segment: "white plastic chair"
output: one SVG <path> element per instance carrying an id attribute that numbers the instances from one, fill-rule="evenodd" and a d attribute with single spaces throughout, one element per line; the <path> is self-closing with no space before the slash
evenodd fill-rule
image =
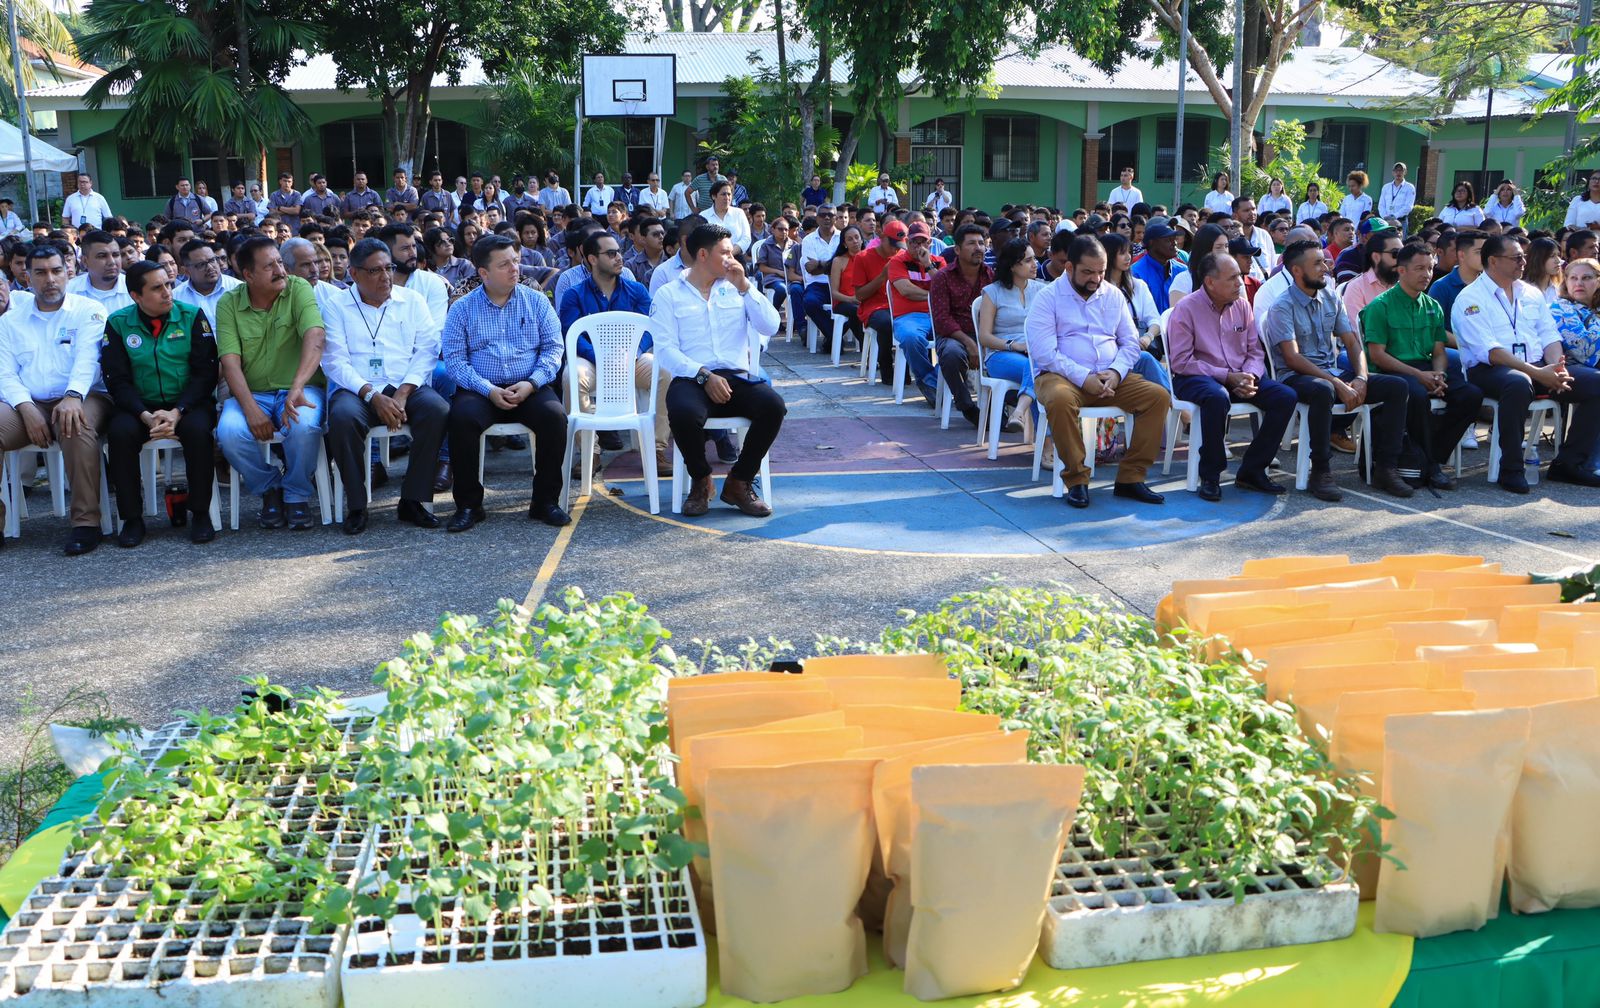
<path id="1" fill-rule="evenodd" d="M 1130 444 L 1134 417 L 1118 407 L 1089 406 L 1078 409 L 1085 447 L 1085 461 L 1092 481 L 1096 471 L 1096 457 L 1094 431 L 1096 423 L 1102 419 L 1123 420 L 1125 427 L 1125 436 Z M 1050 436 L 1048 413 L 1043 413 L 1035 427 L 1032 478 L 1036 483 L 1040 477 L 1045 439 Z M 1064 465 L 1058 445 L 1054 451 L 1052 483 L 1052 496 L 1059 498 L 1065 494 Z"/>
<path id="2" fill-rule="evenodd" d="M 144 515 L 149 516 L 164 514 L 160 483 L 171 481 L 175 466 L 176 453 L 181 450 L 181 443 L 175 439 L 157 439 L 146 442 L 140 451 L 141 478 L 144 494 Z M 211 465 L 212 490 L 210 508 L 210 516 L 213 528 L 221 529 L 221 506 L 220 487 L 215 474 L 215 466 Z M 157 478 L 164 469 L 166 476 L 165 480 Z M 115 499 L 109 498 L 111 507 L 115 507 Z"/>
<path id="3" fill-rule="evenodd" d="M 651 514 L 660 513 L 658 477 L 653 457 L 644 447 L 654 444 L 659 369 L 652 369 L 648 397 L 641 406 L 635 378 L 639 344 L 650 321 L 645 315 L 611 310 L 577 319 L 566 334 L 568 412 L 566 438 L 562 473 L 570 473 L 575 444 L 582 433 L 582 494 L 592 493 L 594 440 L 598 431 L 629 431 L 635 435 L 639 448 Z M 579 390 L 578 339 L 586 334 L 592 341 L 595 359 L 595 376 L 592 411 L 584 411 Z M 564 480 L 562 506 L 566 508 L 571 490 L 570 480 Z"/>
<path id="4" fill-rule="evenodd" d="M 330 525 L 333 521 L 332 488 L 325 442 L 320 435 L 317 439 L 318 456 L 314 470 L 314 479 L 322 525 Z M 229 503 L 230 513 L 230 530 L 238 531 L 240 522 L 240 489 L 242 478 L 238 470 L 230 465 Z M 271 445 L 283 443 L 281 435 L 276 432 L 268 442 L 257 442 L 265 460 L 270 461 Z"/>
<path id="5" fill-rule="evenodd" d="M 1295 489 L 1304 491 L 1309 484 L 1311 449 L 1309 437 L 1309 404 L 1299 403 L 1296 407 L 1294 417 L 1285 433 L 1285 444 L 1290 440 L 1296 441 L 1296 460 Z M 1331 411 L 1332 416 L 1351 416 L 1355 418 L 1350 429 L 1350 435 L 1356 447 L 1357 455 L 1361 457 L 1361 440 L 1370 427 L 1373 405 L 1366 402 L 1352 411 L 1336 400 Z M 1276 379 L 1276 371 L 1270 348 L 1263 333 L 1261 337 L 1266 357 L 1267 377 Z M 1364 471 L 1367 484 L 1371 484 L 1373 463 L 1372 453 L 1369 449 L 1364 456 Z"/>
<path id="6" fill-rule="evenodd" d="M 893 388 L 896 405 L 903 405 L 908 368 L 908 363 L 898 339 L 891 337 L 891 343 L 894 360 Z M 935 403 L 944 403 L 949 391 L 944 388 L 943 372 L 938 369 L 935 353 L 936 340 L 930 339 L 928 343 L 928 351 L 931 362 L 935 365 L 936 385 Z M 894 297 L 891 284 L 886 283 L 885 290 L 891 322 L 895 316 L 894 309 Z M 942 428 L 948 429 L 948 412 L 946 408 Z M 868 342 L 876 343 L 875 338 Z M 875 364 L 875 353 L 873 359 Z"/>
<path id="7" fill-rule="evenodd" d="M 1563 443 L 1564 426 L 1560 403 L 1552 399 L 1534 399 L 1530 404 L 1528 413 L 1531 429 L 1525 436 L 1536 441 L 1541 438 L 1546 414 L 1551 417 L 1554 433 L 1554 444 L 1558 451 Z M 1499 480 L 1502 458 L 1499 441 L 1500 419 L 1500 406 L 1498 400 L 1485 397 L 1485 403 L 1491 407 L 1493 413 L 1489 438 L 1490 453 L 1488 467 L 1488 481 L 1492 483 Z M 1456 458 L 1459 471 L 1459 446 Z"/>
<path id="8" fill-rule="evenodd" d="M 528 438 L 530 465 L 535 464 L 536 457 L 533 431 L 521 423 L 513 422 L 493 423 L 480 434 L 479 455 L 479 484 L 482 485 L 483 479 L 487 437 L 492 436 L 506 437 L 523 435 Z"/>
<path id="9" fill-rule="evenodd" d="M 671 511 L 676 514 L 681 513 L 689 488 L 689 477 L 683 456 L 674 438 L 673 451 Z M 704 429 L 708 431 L 722 430 L 736 433 L 742 448 L 744 434 L 751 426 L 749 419 L 739 417 L 711 418 L 706 419 Z M 770 468 L 770 453 L 761 460 L 757 482 L 758 492 L 769 506 L 774 506 L 774 491 Z M 760 357 L 764 344 L 763 338 L 751 327 L 747 327 L 749 342 L 749 371 L 758 374 Z M 705 451 L 702 443 L 700 450 Z"/>
<path id="10" fill-rule="evenodd" d="M 394 437 L 410 436 L 409 426 L 403 423 L 398 430 L 392 431 L 385 425 L 380 424 L 369 428 L 361 455 L 364 460 L 370 460 L 374 441 L 380 442 L 382 463 L 387 467 L 390 462 L 390 445 Z M 334 504 L 333 521 L 343 522 L 347 504 L 345 487 L 338 467 L 330 465 Z M 369 508 L 372 500 L 371 466 L 369 461 L 364 470 L 364 485 Z M 424 502 L 423 506 L 432 514 L 433 508 L 432 502 Z"/>
<path id="11" fill-rule="evenodd" d="M 979 377 L 978 404 L 980 418 L 976 444 L 980 447 L 988 443 L 988 458 L 997 460 L 1001 433 L 1004 426 L 1005 401 L 1012 391 L 1020 393 L 1021 383 L 991 376 L 987 373 L 984 349 L 979 345 Z M 974 299 L 972 306 L 973 331 L 975 338 L 978 332 L 980 308 L 984 295 L 980 293 L 979 297 Z"/>
<path id="12" fill-rule="evenodd" d="M 1187 441 L 1186 490 L 1196 492 L 1200 483 L 1198 469 L 1203 436 L 1197 405 L 1191 401 L 1180 399 L 1174 390 L 1172 394 L 1166 425 L 1163 475 L 1170 475 L 1173 457 L 1180 431 L 1180 418 L 1188 419 L 1189 433 Z M 1228 422 L 1240 417 L 1259 417 L 1263 414 L 1259 408 L 1249 404 L 1230 402 L 1225 431 Z M 1168 353 L 1163 355 L 1162 366 L 1168 377 L 1169 383 L 1173 383 L 1170 359 L 1170 341 Z M 1161 317 L 1162 331 L 1165 333 L 1173 309 L 1169 308 Z"/>
<path id="13" fill-rule="evenodd" d="M 68 489 L 64 455 L 58 443 L 52 442 L 48 448 L 40 449 L 31 445 L 5 453 L 9 486 L 4 536 L 14 538 L 20 537 L 20 519 L 28 514 L 23 483 L 25 478 L 22 455 L 43 451 L 51 492 L 53 514 L 57 517 L 66 517 L 68 513 Z M 103 534 L 111 534 L 115 529 L 104 459 L 100 466 L 101 526 Z"/>

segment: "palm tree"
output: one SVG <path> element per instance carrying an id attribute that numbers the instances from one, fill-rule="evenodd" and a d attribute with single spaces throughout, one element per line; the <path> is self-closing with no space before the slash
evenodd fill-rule
<path id="1" fill-rule="evenodd" d="M 96 110 L 114 97 L 125 97 L 128 109 L 118 132 L 140 157 L 154 158 L 156 151 L 177 152 L 195 140 L 214 140 L 234 149 L 253 170 L 268 145 L 302 135 L 312 124 L 280 84 L 290 70 L 318 47 L 323 34 L 318 26 L 294 17 L 283 0 L 93 0 L 84 15 L 89 29 L 80 40 L 79 51 L 109 71 L 85 95 L 85 105 Z"/>
<path id="2" fill-rule="evenodd" d="M 34 45 L 40 51 L 47 66 L 54 70 L 54 55 L 76 55 L 76 49 L 72 37 L 62 20 L 45 0 L 6 0 L 15 5 L 19 38 Z M 3 60 L 4 79 L 0 86 L 0 108 L 8 118 L 15 118 L 17 111 L 17 102 L 12 71 L 12 55 L 8 32 L 0 31 L 0 60 Z M 21 63 L 24 89 L 32 89 L 40 84 L 28 55 L 24 53 Z"/>
<path id="3" fill-rule="evenodd" d="M 585 119 L 583 142 L 583 173 L 572 167 L 575 86 L 550 79 L 532 66 L 518 65 L 509 69 L 499 83 L 495 83 L 484 129 L 478 132 L 477 155 L 486 165 L 508 171 L 543 172 L 552 168 L 580 182 L 598 169 L 613 177 L 619 170 L 612 153 L 621 146 L 624 131 L 615 121 Z"/>

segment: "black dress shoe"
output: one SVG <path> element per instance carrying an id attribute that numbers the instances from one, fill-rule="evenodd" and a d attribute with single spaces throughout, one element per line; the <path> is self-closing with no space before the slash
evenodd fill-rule
<path id="1" fill-rule="evenodd" d="M 969 406 L 961 410 L 964 417 L 976 428 L 980 425 L 981 414 L 979 410 L 976 406 Z"/>
<path id="2" fill-rule="evenodd" d="M 262 496 L 262 503 L 259 515 L 259 524 L 262 529 L 276 529 L 285 527 L 287 523 L 284 513 L 283 493 L 281 488 L 266 491 Z"/>
<path id="3" fill-rule="evenodd" d="M 1499 485 L 1508 492 L 1520 495 L 1527 495 L 1531 490 L 1523 471 L 1515 472 L 1502 472 L 1498 481 Z"/>
<path id="4" fill-rule="evenodd" d="M 1124 498 L 1147 504 L 1164 504 L 1164 496 L 1150 489 L 1145 482 L 1131 482 L 1125 483 L 1119 482 L 1114 485 L 1113 496 Z"/>
<path id="5" fill-rule="evenodd" d="M 124 522 L 116 540 L 119 547 L 126 548 L 134 548 L 140 545 L 146 536 L 146 526 L 142 517 L 135 517 Z"/>
<path id="6" fill-rule="evenodd" d="M 1087 508 L 1090 504 L 1088 490 L 1086 483 L 1067 487 L 1065 497 L 1066 503 L 1070 506 L 1078 509 Z"/>
<path id="7" fill-rule="evenodd" d="M 192 513 L 189 529 L 189 537 L 192 544 L 204 544 L 212 542 L 216 538 L 217 530 L 211 521 L 209 511 Z"/>
<path id="8" fill-rule="evenodd" d="M 1547 477 L 1551 482 L 1555 482 L 1590 487 L 1600 487 L 1600 476 L 1559 464 L 1551 464 L 1547 471 Z"/>
<path id="9" fill-rule="evenodd" d="M 1436 465 L 1427 477 L 1427 485 L 1434 489 L 1450 491 L 1458 488 L 1457 480 L 1451 475 L 1446 473 Z"/>
<path id="10" fill-rule="evenodd" d="M 446 532 L 463 532 L 486 520 L 486 514 L 481 508 L 465 507 L 458 507 L 454 514 L 446 526 Z"/>
<path id="11" fill-rule="evenodd" d="M 342 523 L 342 529 L 345 535 L 355 535 L 361 533 L 367 528 L 369 514 L 367 508 L 348 510 Z"/>
<path id="12" fill-rule="evenodd" d="M 397 510 L 397 519 L 402 522 L 411 524 L 424 529 L 435 529 L 440 527 L 441 521 L 436 515 L 430 512 L 419 502 L 402 498 L 399 502 Z"/>
<path id="13" fill-rule="evenodd" d="M 600 448 L 606 451 L 620 451 L 624 449 L 625 443 L 620 433 L 615 431 L 600 431 L 597 438 Z"/>
<path id="14" fill-rule="evenodd" d="M 558 504 L 552 502 L 544 504 L 533 503 L 528 510 L 528 517 L 553 527 L 563 527 L 571 523 L 571 517 Z"/>
<path id="15" fill-rule="evenodd" d="M 311 516 L 308 502 L 286 503 L 284 507 L 288 526 L 292 530 L 299 531 L 308 530 L 314 527 L 315 522 Z"/>
<path id="16" fill-rule="evenodd" d="M 101 538 L 101 533 L 98 527 L 74 527 L 63 550 L 65 555 L 72 556 L 82 555 L 92 551 L 98 546 Z"/>
<path id="17" fill-rule="evenodd" d="M 389 480 L 389 476 L 386 467 L 380 462 L 375 461 L 371 463 L 370 471 L 371 485 L 374 490 L 387 484 Z"/>
<path id="18" fill-rule="evenodd" d="M 446 493 L 453 487 L 453 471 L 450 462 L 441 462 L 438 466 L 433 483 L 433 489 L 435 493 Z"/>
<path id="19" fill-rule="evenodd" d="M 1279 495 L 1288 492 L 1286 487 L 1272 480 L 1263 472 L 1241 472 L 1236 474 L 1234 482 L 1236 487 L 1271 495 Z"/>
<path id="20" fill-rule="evenodd" d="M 1200 479 L 1197 496 L 1201 499 L 1210 502 L 1218 502 L 1222 500 L 1222 494 L 1219 481 L 1215 479 Z"/>

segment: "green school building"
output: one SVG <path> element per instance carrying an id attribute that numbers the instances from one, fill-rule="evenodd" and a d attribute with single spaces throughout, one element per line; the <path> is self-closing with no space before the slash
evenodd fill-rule
<path id="1" fill-rule="evenodd" d="M 959 204 L 995 207 L 1006 202 L 1044 203 L 1068 209 L 1103 199 L 1128 164 L 1148 201 L 1173 203 L 1175 171 L 1183 173 L 1182 200 L 1198 202 L 1207 187 L 1194 171 L 1227 136 L 1228 124 L 1192 71 L 1187 85 L 1183 150 L 1177 150 L 1176 65 L 1136 60 L 1107 76 L 1066 49 L 1050 49 L 1031 59 L 1007 58 L 997 65 L 990 95 L 950 104 L 917 94 L 900 100 L 886 145 L 875 127 L 864 131 L 855 160 L 872 164 L 928 163 L 932 168 L 911 194 L 918 199 L 942 176 Z M 1307 158 L 1321 160 L 1324 175 L 1335 180 L 1360 167 L 1381 185 L 1395 160 L 1408 163 L 1422 203 L 1438 205 L 1461 178 L 1482 186 L 1486 95 L 1467 98 L 1441 119 L 1422 124 L 1402 109 L 1406 101 L 1435 93 L 1435 81 L 1354 49 L 1302 46 L 1279 70 L 1256 133 L 1264 136 L 1277 119 L 1298 119 L 1309 131 Z M 199 144 L 148 163 L 136 157 L 117 132 L 124 113 L 115 100 L 93 111 L 81 102 L 92 81 L 84 78 L 30 91 L 31 110 L 54 118 L 55 129 L 40 135 L 62 150 L 75 150 L 116 209 L 142 219 L 161 212 L 179 175 L 207 181 L 220 203 L 228 180 L 243 178 L 243 164 L 217 144 Z M 319 55 L 291 72 L 285 86 L 314 124 L 309 134 L 276 144 L 268 153 L 268 190 L 279 170 L 290 170 L 302 188 L 309 173 L 321 170 L 335 189 L 346 190 L 359 168 L 379 190 L 389 183 L 378 104 L 360 91 L 338 89 L 332 59 Z M 723 82 L 776 62 L 776 38 L 769 33 L 656 33 L 630 37 L 626 52 L 676 55 L 677 113 L 665 123 L 662 162 L 666 186 L 688 165 L 723 99 Z M 1489 133 L 1488 182 L 1508 177 L 1524 188 L 1533 186 L 1535 170 L 1562 151 L 1565 123 L 1561 115 L 1530 123 L 1538 98 L 1571 74 L 1568 56 L 1535 57 L 1516 88 L 1496 92 Z M 441 170 L 448 182 L 475 169 L 512 174 L 547 169 L 542 165 L 476 165 L 471 153 L 491 93 L 482 70 L 473 66 L 456 85 L 440 80 L 432 93 L 433 121 L 419 171 Z M 654 158 L 654 122 L 624 119 L 621 138 L 606 158 L 643 180 Z M 789 43 L 790 60 L 815 59 L 804 43 Z M 848 80 L 849 68 L 839 64 L 834 79 Z M 835 121 L 849 122 L 845 105 Z"/>

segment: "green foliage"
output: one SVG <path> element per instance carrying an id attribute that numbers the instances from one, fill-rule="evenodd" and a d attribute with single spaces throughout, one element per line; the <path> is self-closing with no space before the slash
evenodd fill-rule
<path id="1" fill-rule="evenodd" d="M 56 756 L 48 728 L 54 723 L 86 728 L 100 736 L 137 728 L 136 723 L 111 716 L 108 695 L 83 684 L 76 684 L 51 705 L 41 703 L 31 687 L 25 687 L 20 698 L 19 723 L 22 742 L 17 762 L 0 774 L 0 863 L 4 862 L 38 826 L 73 781 L 73 776 Z"/>
<path id="2" fill-rule="evenodd" d="M 1273 125 L 1267 138 L 1274 151 L 1274 156 L 1264 168 L 1250 158 L 1241 159 L 1240 178 L 1233 181 L 1232 190 L 1236 196 L 1248 194 L 1256 198 L 1269 191 L 1270 178 L 1282 179 L 1287 194 L 1296 206 L 1302 201 L 1307 185 L 1314 182 L 1319 185 L 1322 201 L 1335 210 L 1344 194 L 1336 182 L 1322 176 L 1320 162 L 1302 160 L 1307 143 L 1305 127 L 1297 120 L 1277 120 Z M 1197 166 L 1198 177 L 1207 188 L 1216 171 L 1229 171 L 1231 163 L 1231 144 L 1225 143 L 1211 150 L 1208 163 Z"/>
<path id="3" fill-rule="evenodd" d="M 1430 205 L 1416 204 L 1407 218 L 1406 227 L 1407 234 L 1415 234 L 1420 231 L 1424 223 L 1431 218 L 1437 215 L 1437 208 Z"/>
<path id="4" fill-rule="evenodd" d="M 784 97 L 774 67 L 759 67 L 756 76 L 730 77 L 723 82 L 724 104 L 712 118 L 707 139 L 699 144 L 697 162 L 714 153 L 722 160 L 724 169 L 734 166 L 740 173 L 740 180 L 756 198 L 771 202 L 783 198 L 796 199 L 808 180 L 801 177 L 803 167 L 795 154 L 799 147 L 802 126 L 797 103 Z M 833 127 L 818 122 L 812 130 L 820 160 L 831 160 L 830 152 L 838 146 L 839 134 Z"/>
<path id="5" fill-rule="evenodd" d="M 1586 174 L 1600 159 L 1600 134 L 1590 129 L 1587 136 L 1580 135 L 1575 147 L 1542 166 L 1538 172 L 1538 185 L 1523 195 L 1528 211 L 1523 221 L 1524 227 L 1554 229 L 1563 223 L 1568 204 L 1584 188 L 1585 180 L 1572 181 L 1573 173 L 1581 171 Z M 1589 28 L 1573 34 L 1587 37 L 1590 57 L 1573 63 L 1571 81 L 1549 92 L 1536 108 L 1541 115 L 1573 109 L 1580 124 L 1591 124 L 1600 113 L 1600 75 L 1594 74 L 1596 48 L 1600 48 L 1600 28 Z"/>
<path id="6" fill-rule="evenodd" d="M 82 57 L 109 70 L 90 87 L 84 100 L 88 108 L 99 109 L 125 89 L 128 111 L 118 125 L 118 137 L 143 159 L 154 160 L 158 152 L 178 152 L 195 140 L 215 140 L 247 158 L 273 143 L 309 133 L 312 123 L 280 86 L 303 52 L 318 52 L 326 37 L 314 21 L 299 19 L 291 0 L 238 3 L 221 0 L 92 0 L 84 17 L 89 29 L 78 42 Z M 237 68 L 240 16 L 250 46 L 250 78 L 242 81 Z"/>
<path id="7" fill-rule="evenodd" d="M 1549 575 L 1532 575 L 1533 583 L 1556 583 L 1562 586 L 1562 603 L 1593 603 L 1600 600 L 1600 564 L 1587 569 L 1580 567 Z"/>
<path id="8" fill-rule="evenodd" d="M 572 166 L 575 86 L 557 79 L 533 63 L 518 63 L 493 86 L 494 96 L 486 111 L 486 128 L 476 131 L 477 141 L 475 153 L 486 168 L 503 173 L 530 173 L 556 169 L 568 178 L 588 178 L 596 171 L 605 171 L 609 177 L 621 172 L 613 156 L 622 146 L 623 130 L 616 120 L 585 120 L 583 143 L 584 170 L 578 173 Z"/>
<path id="9" fill-rule="evenodd" d="M 943 653 L 963 684 L 965 709 L 1001 715 L 1005 728 L 1030 730 L 1029 755 L 1034 762 L 1082 764 L 1088 769 L 1079 820 L 1108 857 L 1126 856 L 1144 842 L 1160 841 L 1194 883 L 1220 882 L 1240 897 L 1259 868 L 1296 860 L 1300 848 L 1348 854 L 1375 837 L 1376 819 L 1385 814 L 1357 791 L 1355 779 L 1337 775 L 1321 745 L 1304 738 L 1288 705 L 1269 703 L 1247 665 L 1235 655 L 1209 662 L 1187 647 L 1160 642 L 1150 621 L 1097 598 L 1053 589 L 991 587 L 954 596 L 932 613 L 906 613 L 905 625 L 885 630 L 876 650 Z M 1166 810 L 1164 819 L 1151 820 L 1152 806 Z"/>
<path id="10" fill-rule="evenodd" d="M 846 183 L 846 199 L 857 205 L 865 202 L 871 189 L 876 187 L 879 176 L 886 172 L 890 175 L 892 185 L 909 203 L 909 186 L 920 179 L 930 163 L 925 159 L 918 162 L 906 165 L 897 165 L 884 169 L 874 164 L 852 163 L 848 169 Z"/>
<path id="11" fill-rule="evenodd" d="M 69 17 L 58 13 L 52 5 L 42 0 L 8 0 L 8 6 L 15 5 L 18 37 L 34 44 L 41 51 L 47 69 L 55 70 L 54 54 L 75 55 L 76 46 L 67 24 Z M 13 65 L 9 34 L 0 31 L 0 65 L 5 69 L 4 80 L 0 82 L 0 111 L 9 119 L 16 119 L 18 112 L 15 89 L 15 78 L 11 71 Z M 24 58 L 20 63 L 24 89 L 32 89 L 43 83 L 34 68 L 32 58 Z"/>

